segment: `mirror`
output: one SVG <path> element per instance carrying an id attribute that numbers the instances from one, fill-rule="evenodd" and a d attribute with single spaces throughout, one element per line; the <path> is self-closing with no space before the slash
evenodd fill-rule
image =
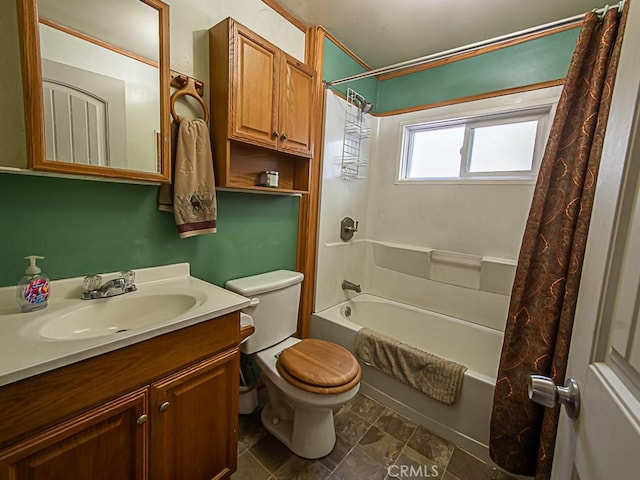
<path id="1" fill-rule="evenodd" d="M 138 180 L 170 182 L 169 72 L 168 5 L 158 0 L 18 0 L 21 28 L 23 75 L 29 166 L 35 170 Z"/>

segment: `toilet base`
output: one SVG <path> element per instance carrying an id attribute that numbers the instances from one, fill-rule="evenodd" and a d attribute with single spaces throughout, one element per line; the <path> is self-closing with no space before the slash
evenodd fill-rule
<path id="1" fill-rule="evenodd" d="M 298 405 L 293 411 L 283 415 L 283 412 L 273 408 L 269 400 L 261 412 L 261 420 L 264 427 L 294 453 L 302 458 L 315 459 L 328 455 L 334 448 L 336 441 L 336 437 L 334 425 L 333 410 L 328 408 L 306 408 Z"/>
<path id="2" fill-rule="evenodd" d="M 307 391 L 290 384 L 279 374 L 276 363 L 280 352 L 301 340 L 289 337 L 278 344 L 257 353 L 256 361 L 262 372 L 262 378 L 268 394 L 268 401 L 261 413 L 262 424 L 266 429 L 298 456 L 309 459 L 321 458 L 332 452 L 336 442 L 336 437 L 333 412 L 357 395 L 359 384 L 344 392 L 332 394 L 321 394 Z"/>

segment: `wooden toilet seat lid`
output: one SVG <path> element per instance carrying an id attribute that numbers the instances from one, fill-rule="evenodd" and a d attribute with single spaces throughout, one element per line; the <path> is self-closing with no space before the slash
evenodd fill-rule
<path id="1" fill-rule="evenodd" d="M 305 339 L 281 352 L 276 363 L 276 367 L 283 378 L 296 387 L 315 393 L 326 394 L 342 393 L 354 387 L 360 381 L 361 375 L 360 366 L 354 356 L 346 348 L 333 343 L 317 339 Z"/>

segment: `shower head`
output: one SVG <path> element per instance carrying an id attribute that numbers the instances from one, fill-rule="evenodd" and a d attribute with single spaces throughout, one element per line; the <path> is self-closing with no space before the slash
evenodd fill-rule
<path id="1" fill-rule="evenodd" d="M 362 95 L 356 94 L 355 100 L 356 100 L 361 113 L 366 114 L 370 113 L 373 108 L 374 105 L 371 103 L 366 101 Z"/>
<path id="2" fill-rule="evenodd" d="M 374 106 L 372 103 L 368 102 L 367 102 L 363 99 L 361 102 L 360 109 L 363 114 L 367 114 L 371 112 Z"/>
<path id="3" fill-rule="evenodd" d="M 347 102 L 354 106 L 358 108 L 361 114 L 367 114 L 371 112 L 374 108 L 374 104 L 366 101 L 364 97 L 360 94 L 349 88 L 347 90 L 346 98 L 344 93 L 332 85 L 325 82 L 323 82 L 325 87 L 334 91 L 347 100 Z"/>
<path id="4" fill-rule="evenodd" d="M 359 108 L 361 114 L 367 114 L 371 112 L 374 108 L 374 104 L 370 102 L 367 102 L 363 96 L 349 88 L 347 91 L 347 96 L 346 100 L 353 105 Z M 325 88 L 331 89 L 337 93 L 344 98 L 344 93 L 342 92 L 332 85 L 326 82 L 323 82 Z"/>

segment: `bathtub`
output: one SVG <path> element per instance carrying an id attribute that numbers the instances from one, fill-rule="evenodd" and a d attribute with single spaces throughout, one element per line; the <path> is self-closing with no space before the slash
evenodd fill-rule
<path id="1" fill-rule="evenodd" d="M 448 316 L 367 294 L 362 294 L 336 306 L 313 314 L 310 323 L 310 336 L 334 342 L 354 351 L 356 332 L 363 327 L 367 327 L 420 349 L 463 364 L 467 366 L 460 395 L 456 403 L 450 406 L 437 402 L 414 389 L 370 367 L 363 365 L 363 377 L 361 387 L 363 393 L 396 410 L 435 433 L 483 459 L 488 459 L 489 425 L 494 388 L 503 336 L 502 332 Z"/>

